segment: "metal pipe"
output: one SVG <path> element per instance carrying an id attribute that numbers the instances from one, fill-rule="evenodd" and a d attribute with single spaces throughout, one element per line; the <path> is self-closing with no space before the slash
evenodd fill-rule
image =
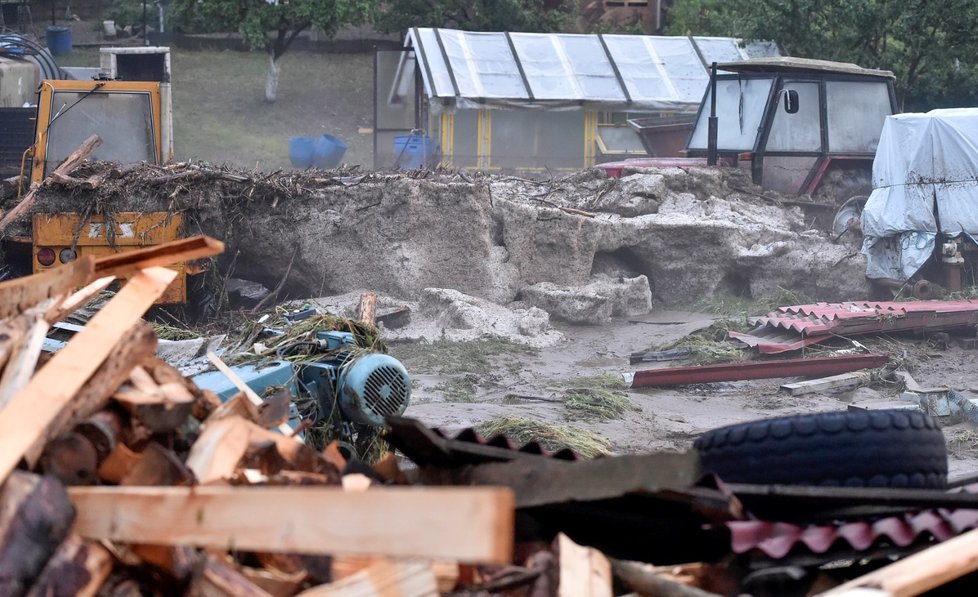
<path id="1" fill-rule="evenodd" d="M 712 166 L 717 165 L 718 159 L 717 139 L 718 131 L 718 120 L 716 112 L 716 96 L 717 88 L 716 84 L 717 78 L 717 64 L 714 60 L 711 65 L 710 86 L 710 94 L 711 98 L 710 107 L 710 114 L 708 122 L 708 134 L 707 165 Z"/>

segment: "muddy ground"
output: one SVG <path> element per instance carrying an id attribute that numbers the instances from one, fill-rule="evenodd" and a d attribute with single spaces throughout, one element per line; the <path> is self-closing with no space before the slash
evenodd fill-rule
<path id="1" fill-rule="evenodd" d="M 68 210 L 115 215 L 123 211 L 164 211 L 183 213 L 186 233 L 207 233 L 227 241 L 228 251 L 211 268 L 213 285 L 203 287 L 207 297 L 226 296 L 221 284 L 233 276 L 282 290 L 272 303 L 310 302 L 329 312 L 349 315 L 361 291 L 376 291 L 392 353 L 404 361 L 415 380 L 414 402 L 406 414 L 451 431 L 515 418 L 574 429 L 568 437 L 587 438 L 591 447 L 620 453 L 686 449 L 700 433 L 716 426 L 776 415 L 899 405 L 897 386 L 881 382 L 849 392 L 791 397 L 778 390 L 783 380 L 707 384 L 673 389 L 627 390 L 620 375 L 641 368 L 628 365 L 628 354 L 669 343 L 711 324 L 719 311 L 742 322 L 747 315 L 762 315 L 773 305 L 803 302 L 868 299 L 863 264 L 854 231 L 838 238 L 810 226 L 811 214 L 753 185 L 744 171 L 717 169 L 671 169 L 627 172 L 622 179 L 610 179 L 598 169 L 548 181 L 439 172 L 306 171 L 265 174 L 193 163 L 125 168 L 96 162 L 76 172 L 77 181 L 41 187 L 33 213 Z M 906 364 L 921 385 L 948 385 L 964 392 L 978 387 L 972 351 L 913 337 L 870 339 L 864 343 Z M 978 472 L 978 434 L 965 424 L 946 420 L 952 477 Z M 29 233 L 27 217 L 6 231 L 12 235 Z M 718 358 L 743 358 L 735 350 L 720 347 Z M 716 305 L 744 303 L 733 312 Z M 587 406 L 596 395 L 604 401 L 600 407 Z"/>

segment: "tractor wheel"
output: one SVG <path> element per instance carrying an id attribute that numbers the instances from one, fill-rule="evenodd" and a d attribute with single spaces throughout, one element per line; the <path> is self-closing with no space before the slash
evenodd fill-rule
<path id="1" fill-rule="evenodd" d="M 728 426 L 709 431 L 693 443 L 700 456 L 702 472 L 716 473 L 723 481 L 734 483 L 831 486 L 923 488 L 945 488 L 947 481 L 947 454 L 943 435 L 933 419 L 921 412 L 898 410 L 877 410 L 824 413 L 781 417 Z"/>

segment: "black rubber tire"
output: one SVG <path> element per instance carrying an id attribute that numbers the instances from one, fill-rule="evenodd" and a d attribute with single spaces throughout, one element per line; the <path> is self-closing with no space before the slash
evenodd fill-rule
<path id="1" fill-rule="evenodd" d="M 721 480 L 731 483 L 868 487 L 918 488 L 941 489 L 947 485 L 947 454 L 943 434 L 933 419 L 922 412 L 899 410 L 877 410 L 824 413 L 781 417 L 728 426 L 709 431 L 693 443 L 699 454 L 702 471 L 716 474 Z"/>

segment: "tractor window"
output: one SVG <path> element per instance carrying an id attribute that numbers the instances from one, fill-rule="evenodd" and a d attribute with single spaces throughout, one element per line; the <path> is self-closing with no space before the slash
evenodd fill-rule
<path id="1" fill-rule="evenodd" d="M 821 131 L 819 113 L 819 95 L 818 84 L 813 82 L 784 82 L 783 91 L 794 90 L 798 96 L 798 111 L 790 114 L 785 110 L 783 100 L 777 104 L 768 141 L 766 147 L 766 151 L 780 151 L 801 152 L 818 151 L 821 147 Z"/>
<path id="2" fill-rule="evenodd" d="M 93 159 L 132 163 L 143 161 L 156 164 L 156 144 L 150 95 L 146 93 L 65 92 L 59 91 L 54 94 L 51 109 L 51 116 L 46 156 L 46 172 L 51 172 L 90 135 L 97 134 L 102 138 L 102 145 L 93 153 Z"/>
<path id="3" fill-rule="evenodd" d="M 829 149 L 833 152 L 860 152 L 875 153 L 881 133 L 885 118 L 892 113 L 888 85 L 884 82 L 856 82 L 828 81 L 826 85 L 827 114 L 829 134 Z"/>
<path id="4" fill-rule="evenodd" d="M 717 80 L 718 149 L 722 151 L 752 151 L 755 147 L 759 128 L 773 81 L 769 79 L 747 78 L 724 78 Z M 698 119 L 689 143 L 689 149 L 707 149 L 708 137 L 708 122 L 710 114 L 710 92 L 708 87 Z"/>

